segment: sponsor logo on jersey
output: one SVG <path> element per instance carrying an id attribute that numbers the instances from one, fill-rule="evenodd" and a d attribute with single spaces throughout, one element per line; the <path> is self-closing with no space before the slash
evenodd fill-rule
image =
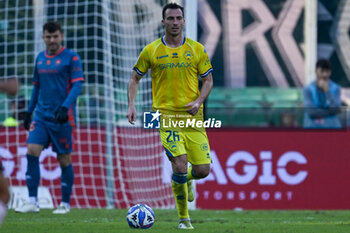
<path id="1" fill-rule="evenodd" d="M 171 151 L 175 153 L 177 152 L 177 144 L 173 142 L 172 144 L 171 142 L 170 149 Z"/>
<path id="2" fill-rule="evenodd" d="M 79 66 L 75 66 L 77 67 L 74 67 L 72 71 L 74 72 L 78 72 L 82 71 L 81 67 Z"/>
<path id="3" fill-rule="evenodd" d="M 164 58 L 169 57 L 168 53 L 167 55 L 159 56 L 156 57 L 157 60 L 160 59 Z"/>
<path id="4" fill-rule="evenodd" d="M 30 127 L 29 131 L 34 131 L 35 127 L 35 123 L 37 122 L 33 121 L 30 125 Z"/>
<path id="5" fill-rule="evenodd" d="M 189 62 L 181 62 L 183 63 L 177 62 L 179 63 L 171 63 L 159 64 L 159 69 L 162 70 L 166 68 L 189 68 L 191 67 L 191 63 Z"/>
<path id="6" fill-rule="evenodd" d="M 209 148 L 209 147 L 208 143 L 204 143 L 200 145 L 200 149 L 203 151 L 207 151 Z"/>
<path id="7" fill-rule="evenodd" d="M 184 56 L 186 60 L 191 60 L 193 57 L 193 53 L 190 51 L 185 51 Z"/>

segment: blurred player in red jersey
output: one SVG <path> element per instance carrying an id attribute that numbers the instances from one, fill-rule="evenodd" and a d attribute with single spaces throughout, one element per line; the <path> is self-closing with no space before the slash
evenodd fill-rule
<path id="1" fill-rule="evenodd" d="M 6 204 L 7 204 L 10 198 L 10 196 L 8 188 L 7 181 L 4 176 L 3 173 L 3 167 L 0 159 L 0 226 L 7 213 L 7 208 Z"/>
<path id="2" fill-rule="evenodd" d="M 7 181 L 4 176 L 3 172 L 4 168 L 3 168 L 1 160 L 0 161 L 0 226 L 6 215 L 7 211 L 7 206 L 6 206 L 10 198 L 10 193 L 9 193 Z M 18 80 L 14 77 L 9 77 L 11 78 L 1 79 L 0 82 L 0 92 L 13 96 L 17 94 L 20 86 Z"/>

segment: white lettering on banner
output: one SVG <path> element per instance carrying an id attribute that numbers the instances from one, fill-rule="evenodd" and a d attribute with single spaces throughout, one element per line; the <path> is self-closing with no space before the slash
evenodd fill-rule
<path id="1" fill-rule="evenodd" d="M 209 199 L 209 193 L 211 192 L 207 191 L 204 191 L 203 193 L 204 199 Z"/>
<path id="2" fill-rule="evenodd" d="M 257 192 L 253 191 L 251 191 L 250 194 L 250 200 L 252 200 L 256 199 L 258 195 L 257 196 Z"/>
<path id="3" fill-rule="evenodd" d="M 52 157 L 56 158 L 57 156 L 55 152 L 53 152 L 51 147 L 47 148 L 49 149 L 43 150 L 39 159 L 40 163 L 40 169 L 41 177 L 44 179 L 49 180 L 53 180 L 58 179 L 61 175 L 61 170 L 59 166 L 59 165 L 54 168 L 51 170 L 46 169 L 44 165 L 43 166 L 43 161 L 48 157 Z M 0 147 L 0 157 L 4 158 L 6 160 L 2 160 L 2 162 L 4 166 L 4 173 L 5 177 L 8 177 L 14 172 L 15 168 L 15 161 L 12 159 L 14 158 L 11 152 L 7 149 L 3 147 Z M 25 175 L 27 167 L 27 157 L 26 159 L 27 148 L 25 147 L 18 147 L 17 152 L 19 159 L 18 169 L 16 173 L 16 179 L 19 180 L 25 180 Z"/>
<path id="4" fill-rule="evenodd" d="M 263 193 L 262 191 L 261 198 L 263 200 L 269 200 L 270 198 L 270 193 L 266 191 L 264 191 Z"/>
<path id="5" fill-rule="evenodd" d="M 228 194 L 226 196 L 228 200 L 234 200 L 234 195 L 235 197 L 234 192 L 230 191 L 226 193 Z"/>
<path id="6" fill-rule="evenodd" d="M 236 151 L 230 155 L 226 162 L 226 173 L 230 181 L 235 184 L 244 185 L 248 184 L 256 178 L 258 174 L 258 166 L 257 161 L 253 155 L 246 151 Z M 288 151 L 283 153 L 277 161 L 277 170 L 276 168 L 277 177 L 284 183 L 290 185 L 297 185 L 303 182 L 308 175 L 308 171 L 301 170 L 294 174 L 289 174 L 286 168 L 289 163 L 292 162 L 302 165 L 308 164 L 304 155 L 296 151 Z M 272 159 L 273 155 L 271 151 L 260 151 L 259 157 L 262 162 L 262 167 L 260 176 L 258 178 L 258 185 L 276 185 L 277 181 L 276 177 L 273 173 L 274 167 L 273 169 Z M 216 181 L 219 185 L 224 185 L 228 183 L 223 169 L 215 151 L 211 151 L 212 163 L 211 171 L 206 178 L 195 182 L 199 184 L 202 184 L 208 181 Z M 243 174 L 238 173 L 235 167 L 239 162 L 244 162 L 243 169 Z"/>
<path id="7" fill-rule="evenodd" d="M 275 200 L 281 200 L 282 198 L 282 193 L 280 192 L 275 192 L 274 197 Z"/>
<path id="8" fill-rule="evenodd" d="M 245 200 L 246 199 L 246 195 L 245 192 L 239 192 L 239 196 L 238 194 L 239 198 L 239 200 Z"/>
<path id="9" fill-rule="evenodd" d="M 262 166 L 262 175 L 259 176 L 259 184 L 268 185 L 272 185 L 276 183 L 276 178 L 273 174 L 272 176 L 272 152 L 270 151 L 261 151 L 260 155 L 260 159 L 263 161 Z"/>
<path id="10" fill-rule="evenodd" d="M 283 154 L 280 158 L 277 163 L 277 173 L 280 179 L 285 183 L 291 185 L 296 185 L 302 183 L 305 179 L 307 177 L 308 173 L 307 171 L 300 171 L 294 175 L 289 174 L 286 169 L 287 164 L 290 162 L 295 162 L 299 164 L 306 164 L 307 162 L 306 158 L 300 153 L 295 151 L 291 151 Z"/>
<path id="11" fill-rule="evenodd" d="M 252 156 L 249 152 L 243 151 L 237 151 L 230 156 L 226 163 L 227 169 L 226 169 L 229 179 L 234 183 L 239 184 L 241 185 L 250 183 L 255 177 L 257 173 L 257 167 L 258 166 L 254 165 L 256 161 L 253 155 Z M 236 164 L 241 161 L 243 161 L 248 164 L 243 167 L 244 174 L 242 175 L 238 174 L 234 168 Z"/>
<path id="12" fill-rule="evenodd" d="M 218 200 L 216 201 L 224 200 L 235 201 L 233 200 L 244 201 L 260 200 L 265 201 L 272 201 L 270 200 L 280 201 L 284 200 L 291 201 L 293 197 L 293 192 L 291 191 L 259 191 L 261 192 L 253 191 L 236 191 L 238 190 L 232 191 L 217 191 L 219 190 L 213 191 L 205 190 L 200 193 L 196 193 L 198 194 L 198 198 L 202 198 L 205 200 Z"/>
<path id="13" fill-rule="evenodd" d="M 218 191 L 214 192 L 214 199 L 217 200 L 221 200 L 223 197 L 223 195 L 221 191 Z"/>

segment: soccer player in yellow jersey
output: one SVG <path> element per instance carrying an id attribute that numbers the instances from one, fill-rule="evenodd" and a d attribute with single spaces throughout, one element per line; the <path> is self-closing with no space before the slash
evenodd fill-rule
<path id="1" fill-rule="evenodd" d="M 127 116 L 130 123 L 134 124 L 136 117 L 135 100 L 139 82 L 143 75 L 151 68 L 153 107 L 154 111 L 159 110 L 163 118 L 170 116 L 191 117 L 199 120 L 203 120 L 203 103 L 209 94 L 213 86 L 212 73 L 212 67 L 207 54 L 203 46 L 199 43 L 183 36 L 183 29 L 185 21 L 183 7 L 175 3 L 170 3 L 164 6 L 162 14 L 163 18 L 162 23 L 165 29 L 165 35 L 161 38 L 147 45 L 140 54 L 138 60 L 133 69 L 128 88 L 128 102 L 129 104 Z M 200 179 L 205 177 L 209 174 L 211 159 L 208 139 L 205 130 L 194 128 L 185 130 L 175 126 L 174 127 L 162 128 L 159 130 L 162 143 L 173 168 L 172 187 L 180 220 L 179 229 L 193 229 L 190 219 L 188 211 L 187 201 L 193 201 L 194 197 L 193 191 L 190 187 L 193 179 Z M 198 76 L 202 78 L 203 84 L 200 92 L 198 85 Z M 187 168 L 188 161 L 193 165 Z"/>

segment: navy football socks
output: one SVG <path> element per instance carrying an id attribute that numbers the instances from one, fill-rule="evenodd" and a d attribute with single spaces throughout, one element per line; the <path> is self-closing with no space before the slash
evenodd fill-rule
<path id="1" fill-rule="evenodd" d="M 61 178 L 62 199 L 62 202 L 69 204 L 70 202 L 70 197 L 72 192 L 72 188 L 74 181 L 74 171 L 72 165 L 73 164 L 71 164 L 66 167 L 61 167 L 62 171 Z"/>
<path id="2" fill-rule="evenodd" d="M 40 172 L 39 161 L 39 157 L 27 154 L 26 156 L 28 161 L 27 166 L 26 179 L 29 195 L 30 199 L 33 200 L 37 201 L 38 189 L 39 184 L 40 180 Z M 36 204 L 38 203 L 34 203 L 32 204 Z"/>

